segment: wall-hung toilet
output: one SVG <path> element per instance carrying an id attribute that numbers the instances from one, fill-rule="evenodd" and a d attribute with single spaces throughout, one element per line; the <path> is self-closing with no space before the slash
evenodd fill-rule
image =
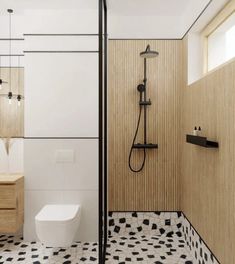
<path id="1" fill-rule="evenodd" d="M 71 246 L 78 228 L 80 221 L 81 209 L 80 205 L 45 205 L 35 217 L 36 231 L 38 237 L 41 242 L 46 246 L 51 247 L 67 247 Z"/>

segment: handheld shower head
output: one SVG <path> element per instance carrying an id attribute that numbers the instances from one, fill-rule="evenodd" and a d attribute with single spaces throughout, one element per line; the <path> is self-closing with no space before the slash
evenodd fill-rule
<path id="1" fill-rule="evenodd" d="M 160 54 L 156 51 L 152 51 L 150 48 L 150 45 L 147 45 L 146 50 L 140 53 L 140 57 L 147 59 L 150 58 L 154 58 L 158 56 Z"/>
<path id="2" fill-rule="evenodd" d="M 137 86 L 137 90 L 141 93 L 145 91 L 145 85 L 144 84 L 140 84 Z"/>

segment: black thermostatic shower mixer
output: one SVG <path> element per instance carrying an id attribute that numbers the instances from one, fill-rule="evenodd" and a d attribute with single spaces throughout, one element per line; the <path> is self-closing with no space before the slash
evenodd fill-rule
<path id="1" fill-rule="evenodd" d="M 137 87 L 137 89 L 140 94 L 139 106 L 140 106 L 138 122 L 137 121 L 137 126 L 130 151 L 129 156 L 129 167 L 132 172 L 140 172 L 144 168 L 146 157 L 146 149 L 154 149 L 158 148 L 158 145 L 156 144 L 151 143 L 147 143 L 147 107 L 151 105 L 151 99 L 147 100 L 146 87 L 147 89 L 147 59 L 152 58 L 154 58 L 159 55 L 159 53 L 155 51 L 151 51 L 150 49 L 150 45 L 148 45 L 145 51 L 140 53 L 140 57 L 144 58 L 144 78 L 143 83 L 139 84 Z M 143 161 L 139 169 L 134 169 L 131 164 L 131 156 L 132 158 L 133 149 L 143 149 L 144 154 Z M 144 111 L 144 142 L 142 143 L 135 143 L 136 138 L 138 133 L 141 117 L 142 112 L 142 108 Z"/>

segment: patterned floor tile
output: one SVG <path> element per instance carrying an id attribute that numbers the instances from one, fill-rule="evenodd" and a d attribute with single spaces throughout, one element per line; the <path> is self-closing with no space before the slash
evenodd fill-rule
<path id="1" fill-rule="evenodd" d="M 107 257 L 106 264 L 112 264 L 119 263 L 117 264 L 131 263 L 154 264 L 193 264 L 193 261 L 189 251 L 188 250 L 184 239 L 180 233 L 174 233 L 169 236 L 161 235 L 156 235 L 153 233 L 152 235 L 114 236 L 110 236 L 109 238 L 107 250 Z"/>
<path id="2" fill-rule="evenodd" d="M 69 248 L 54 248 L 44 247 L 41 243 L 37 242 L 33 242 L 29 243 L 24 242 L 22 237 L 16 236 L 17 237 L 12 236 L 0 235 L 0 264 L 6 263 L 37 264 L 76 264 L 80 263 L 89 264 L 93 263 L 96 264 L 98 263 L 97 243 L 84 243 L 76 242 Z"/>

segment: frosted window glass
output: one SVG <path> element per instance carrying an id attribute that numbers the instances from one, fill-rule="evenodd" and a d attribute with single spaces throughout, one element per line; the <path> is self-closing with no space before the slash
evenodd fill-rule
<path id="1" fill-rule="evenodd" d="M 208 40 L 208 69 L 209 71 L 213 69 L 231 59 L 235 57 L 235 12 L 225 20 L 213 33 L 209 35 Z"/>

